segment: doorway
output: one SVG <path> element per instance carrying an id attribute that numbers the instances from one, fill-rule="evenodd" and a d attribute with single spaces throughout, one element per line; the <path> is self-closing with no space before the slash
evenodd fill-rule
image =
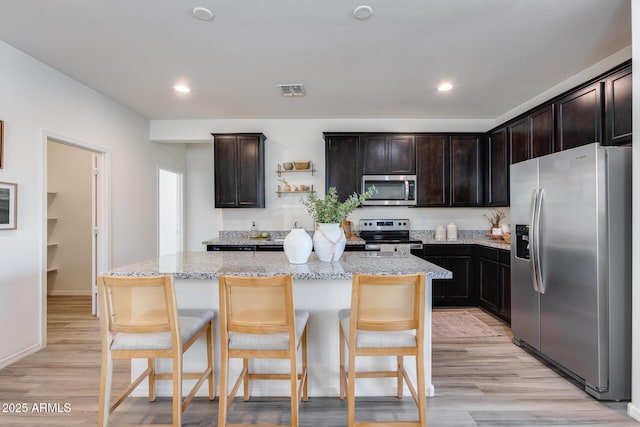
<path id="1" fill-rule="evenodd" d="M 159 167 L 158 172 L 158 217 L 158 255 L 161 256 L 181 252 L 183 248 L 183 217 L 182 213 L 183 201 L 183 196 L 182 185 L 183 177 L 181 173 L 176 172 Z"/>
<path id="2" fill-rule="evenodd" d="M 46 342 L 46 315 L 47 299 L 51 296 L 91 300 L 91 315 L 97 315 L 97 274 L 105 269 L 107 262 L 105 219 L 106 209 L 103 172 L 106 159 L 106 153 L 88 145 L 46 136 L 45 141 L 46 165 L 46 229 L 46 247 L 45 251 L 46 273 L 43 310 L 43 341 Z"/>

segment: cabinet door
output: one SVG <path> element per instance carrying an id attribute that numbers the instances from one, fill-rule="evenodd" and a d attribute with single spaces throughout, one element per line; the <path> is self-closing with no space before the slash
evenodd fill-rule
<path id="1" fill-rule="evenodd" d="M 237 207 L 264 207 L 264 171 L 263 150 L 261 138 L 257 136 L 237 136 Z"/>
<path id="2" fill-rule="evenodd" d="M 500 279 L 501 285 L 500 300 L 500 304 L 499 315 L 504 319 L 510 323 L 511 317 L 511 295 L 510 293 L 511 289 L 510 278 L 511 280 L 510 271 L 510 265 L 501 263 L 500 266 Z"/>
<path id="3" fill-rule="evenodd" d="M 453 272 L 453 279 L 448 282 L 446 289 L 446 297 L 448 305 L 457 306 L 471 306 L 476 304 L 477 299 L 474 294 L 473 290 L 472 271 L 472 261 L 471 257 L 459 256 L 452 256 L 447 259 L 447 269 Z"/>
<path id="4" fill-rule="evenodd" d="M 610 145 L 622 144 L 631 142 L 632 134 L 632 78 L 631 67 L 628 67 L 606 79 L 605 127 L 606 131 L 606 135 L 603 144 Z"/>
<path id="5" fill-rule="evenodd" d="M 479 136 L 457 135 L 452 135 L 450 142 L 450 168 L 451 206 L 481 206 L 483 201 L 482 156 L 482 140 Z"/>
<path id="6" fill-rule="evenodd" d="M 433 306 L 447 306 L 447 287 L 451 285 L 451 279 L 432 279 L 432 302 Z M 423 258 L 432 263 L 448 270 L 450 270 L 448 263 L 444 257 L 431 256 L 427 256 Z"/>
<path id="7" fill-rule="evenodd" d="M 416 137 L 417 167 L 417 206 L 449 206 L 449 190 L 450 186 L 449 175 L 449 137 L 446 135 L 422 135 Z"/>
<path id="8" fill-rule="evenodd" d="M 236 136 L 215 136 L 214 143 L 214 160 L 215 208 L 237 207 L 237 161 L 236 140 Z"/>
<path id="9" fill-rule="evenodd" d="M 517 163 L 531 158 L 529 136 L 530 138 L 530 123 L 528 118 L 522 118 L 508 126 L 508 144 L 510 155 L 510 164 Z"/>
<path id="10" fill-rule="evenodd" d="M 540 108 L 529 115 L 529 119 L 531 132 L 531 157 L 534 158 L 553 153 L 554 151 L 554 108 L 553 103 Z"/>
<path id="11" fill-rule="evenodd" d="M 363 143 L 362 150 L 362 154 L 363 174 L 378 175 L 386 175 L 388 171 L 387 135 L 366 135 Z"/>
<path id="12" fill-rule="evenodd" d="M 478 260 L 479 278 L 480 305 L 495 313 L 498 313 L 500 297 L 499 294 L 499 285 L 500 275 L 498 262 L 480 256 Z"/>
<path id="13" fill-rule="evenodd" d="M 509 161 L 507 139 L 507 128 L 502 128 L 490 134 L 488 140 L 488 162 L 487 169 L 488 173 L 487 202 L 487 206 L 508 206 L 509 198 L 509 175 L 508 177 Z"/>
<path id="14" fill-rule="evenodd" d="M 326 186 L 325 191 L 330 187 L 334 187 L 337 189 L 339 200 L 343 201 L 355 192 L 361 192 L 361 180 L 362 174 L 360 170 L 359 152 L 360 142 L 360 136 L 356 135 L 325 135 L 325 166 L 326 174 L 325 178 Z"/>
<path id="15" fill-rule="evenodd" d="M 264 134 L 236 134 L 220 135 L 214 134 L 214 166 L 215 208 L 233 208 L 237 207 L 254 208 L 264 208 Z"/>
<path id="16" fill-rule="evenodd" d="M 387 169 L 389 174 L 414 175 L 415 173 L 415 156 L 416 156 L 414 136 L 406 135 L 390 135 L 388 141 L 388 165 Z"/>
<path id="17" fill-rule="evenodd" d="M 601 89 L 600 82 L 575 91 L 556 102 L 557 121 L 556 138 L 560 151 L 596 142 L 601 142 L 601 116 L 602 112 Z"/>

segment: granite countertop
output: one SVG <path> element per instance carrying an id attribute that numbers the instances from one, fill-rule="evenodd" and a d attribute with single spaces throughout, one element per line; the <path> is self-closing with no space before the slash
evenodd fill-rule
<path id="1" fill-rule="evenodd" d="M 176 279 L 215 279 L 221 274 L 229 274 L 245 276 L 260 276 L 292 274 L 294 279 L 311 280 L 350 280 L 354 273 L 389 275 L 424 272 L 431 279 L 445 279 L 452 278 L 451 272 L 436 265 L 409 254 L 369 252 L 345 252 L 339 261 L 334 263 L 320 262 L 314 252 L 306 264 L 298 265 L 290 264 L 283 252 L 250 252 L 185 252 L 161 257 L 129 265 L 114 269 L 106 274 L 122 276 L 145 276 L 163 274 L 173 274 Z"/>

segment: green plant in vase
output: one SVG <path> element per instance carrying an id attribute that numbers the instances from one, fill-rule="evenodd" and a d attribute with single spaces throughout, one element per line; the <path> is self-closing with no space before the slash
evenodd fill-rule
<path id="1" fill-rule="evenodd" d="M 320 261 L 329 262 L 334 262 L 338 260 L 343 253 L 346 242 L 346 238 L 343 231 L 339 226 L 341 222 L 363 202 L 371 197 L 377 190 L 373 187 L 361 194 L 354 193 L 343 202 L 339 201 L 336 188 L 330 186 L 324 198 L 319 197 L 316 193 L 309 193 L 306 198 L 301 199 L 301 202 L 305 207 L 316 223 L 316 229 L 314 233 L 313 239 L 315 251 Z"/>

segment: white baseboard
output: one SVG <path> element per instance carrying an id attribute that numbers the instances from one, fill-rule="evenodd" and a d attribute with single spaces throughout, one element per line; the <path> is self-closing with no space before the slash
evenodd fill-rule
<path id="1" fill-rule="evenodd" d="M 21 359 L 34 353 L 42 349 L 44 347 L 39 343 L 31 346 L 27 348 L 5 358 L 0 360 L 0 369 L 1 369 L 14 363 Z"/>
<path id="2" fill-rule="evenodd" d="M 627 407 L 627 413 L 628 415 L 636 420 L 640 421 L 640 407 L 635 404 L 634 402 L 630 402 Z"/>
<path id="3" fill-rule="evenodd" d="M 48 292 L 48 296 L 91 296 L 93 292 L 85 290 L 77 291 L 68 290 L 70 291 L 64 290 L 56 290 L 58 291 L 54 291 Z"/>

